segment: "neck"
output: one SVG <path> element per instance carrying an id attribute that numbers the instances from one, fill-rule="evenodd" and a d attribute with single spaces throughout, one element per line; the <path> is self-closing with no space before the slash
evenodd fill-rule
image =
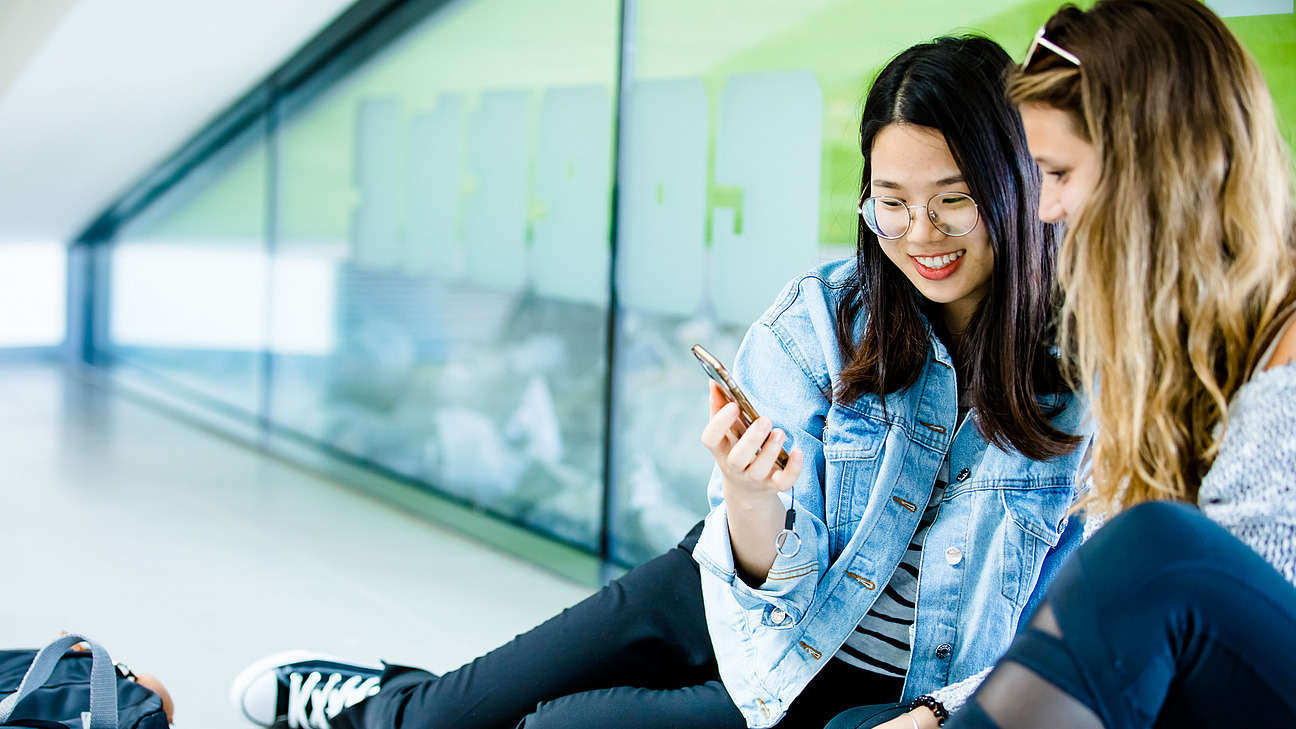
<path id="1" fill-rule="evenodd" d="M 971 320 L 973 308 L 959 306 L 960 302 L 944 305 L 941 312 L 947 340 L 952 350 L 951 354 L 958 358 L 958 353 L 961 352 L 966 332 Z"/>

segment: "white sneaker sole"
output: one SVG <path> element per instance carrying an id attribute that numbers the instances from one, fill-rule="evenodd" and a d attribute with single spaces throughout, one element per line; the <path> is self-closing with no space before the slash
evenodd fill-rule
<path id="1" fill-rule="evenodd" d="M 255 717 L 249 712 L 245 701 L 249 689 L 262 677 L 285 664 L 314 660 L 326 660 L 344 662 L 349 661 L 328 654 L 300 649 L 273 654 L 257 661 L 240 672 L 231 683 L 230 694 L 230 703 L 245 719 L 258 726 L 269 727 L 273 725 L 273 716 L 268 724 L 263 719 Z"/>

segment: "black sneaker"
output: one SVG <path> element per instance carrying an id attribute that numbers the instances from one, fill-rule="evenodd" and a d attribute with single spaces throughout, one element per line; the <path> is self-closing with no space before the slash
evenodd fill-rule
<path id="1" fill-rule="evenodd" d="M 298 650 L 273 655 L 258 661 L 242 671 L 233 681 L 230 692 L 231 704 L 249 721 L 263 727 L 279 726 L 294 729 L 330 729 L 329 721 L 344 709 L 378 692 L 383 666 L 352 663 L 319 653 Z"/>

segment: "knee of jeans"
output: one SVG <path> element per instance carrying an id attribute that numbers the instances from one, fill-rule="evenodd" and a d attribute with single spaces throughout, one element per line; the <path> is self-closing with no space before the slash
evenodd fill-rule
<path id="1" fill-rule="evenodd" d="M 1123 512 L 1117 519 L 1130 522 L 1137 531 L 1149 533 L 1166 532 L 1179 534 L 1196 529 L 1198 521 L 1210 523 L 1197 508 L 1185 503 L 1166 501 L 1153 501 L 1137 505 Z"/>
<path id="2" fill-rule="evenodd" d="M 1122 561 L 1133 560 L 1147 564 L 1164 566 L 1176 562 L 1193 562 L 1214 555 L 1213 536 L 1221 532 L 1221 528 L 1190 505 L 1176 502 L 1148 502 L 1136 506 L 1122 513 L 1099 531 L 1093 540 L 1093 550 L 1101 556 Z"/>

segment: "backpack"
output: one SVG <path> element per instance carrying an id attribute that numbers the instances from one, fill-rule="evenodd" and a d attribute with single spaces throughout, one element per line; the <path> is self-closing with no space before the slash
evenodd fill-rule
<path id="1" fill-rule="evenodd" d="M 160 697 L 150 690 L 118 675 L 107 651 L 98 644 L 80 635 L 69 634 L 60 637 L 39 650 L 0 650 L 0 727 L 25 727 L 37 729 L 167 729 L 168 725 Z M 90 652 L 68 650 L 82 641 L 90 646 Z"/>

